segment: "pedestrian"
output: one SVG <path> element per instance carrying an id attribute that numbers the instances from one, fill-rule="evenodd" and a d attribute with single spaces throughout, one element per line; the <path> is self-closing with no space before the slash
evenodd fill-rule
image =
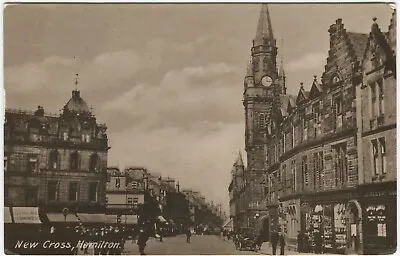
<path id="1" fill-rule="evenodd" d="M 285 247 L 285 241 L 284 234 L 282 233 L 279 238 L 280 250 L 280 255 L 284 255 Z"/>
<path id="2" fill-rule="evenodd" d="M 303 232 L 301 231 L 299 231 L 297 237 L 297 251 L 301 253 L 302 251 L 303 253 Z"/>
<path id="3" fill-rule="evenodd" d="M 187 243 L 190 243 L 191 241 L 191 231 L 189 227 L 186 229 L 186 233 Z"/>
<path id="4" fill-rule="evenodd" d="M 279 236 L 278 232 L 274 231 L 273 233 L 272 231 L 271 237 L 272 253 L 272 255 L 276 255 L 276 251 L 278 243 L 279 237 Z"/>
<path id="5" fill-rule="evenodd" d="M 322 254 L 323 252 L 322 253 L 322 248 L 323 240 L 321 235 L 319 231 L 318 231 L 314 233 L 315 252 L 317 254 Z"/>
<path id="6" fill-rule="evenodd" d="M 305 233 L 303 237 L 303 252 L 308 253 L 309 251 L 309 237 L 307 233 Z"/>

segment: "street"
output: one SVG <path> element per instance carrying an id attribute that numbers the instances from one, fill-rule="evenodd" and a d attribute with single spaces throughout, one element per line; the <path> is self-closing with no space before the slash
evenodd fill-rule
<path id="1" fill-rule="evenodd" d="M 169 237 L 165 238 L 163 242 L 159 242 L 153 238 L 148 241 L 145 252 L 148 254 L 157 255 L 163 254 L 164 255 L 185 255 L 196 254 L 200 255 L 215 254 L 223 254 L 227 255 L 238 254 L 247 255 L 256 254 L 255 252 L 251 252 L 241 251 L 236 250 L 232 240 L 224 241 L 219 237 L 212 235 L 196 235 L 192 236 L 191 243 L 186 243 L 186 235 L 181 235 L 174 237 Z M 125 247 L 124 254 L 138 254 L 138 246 L 130 241 L 126 241 Z"/>
<path id="2" fill-rule="evenodd" d="M 164 238 L 164 242 L 160 242 L 152 238 L 148 241 L 145 252 L 149 255 L 191 255 L 195 254 L 200 255 L 252 255 L 256 254 L 261 255 L 271 255 L 271 248 L 269 247 L 269 243 L 264 243 L 260 251 L 258 252 L 236 250 L 232 240 L 224 241 L 220 237 L 213 235 L 203 235 L 205 236 L 198 235 L 192 236 L 191 243 L 187 243 L 185 234 L 174 237 L 170 237 Z M 138 254 L 138 246 L 130 240 L 125 243 L 125 249 L 123 254 L 127 255 Z M 298 252 L 285 250 L 285 255 L 295 255 L 299 254 Z M 304 253 L 304 255 L 310 255 L 305 253 Z"/>

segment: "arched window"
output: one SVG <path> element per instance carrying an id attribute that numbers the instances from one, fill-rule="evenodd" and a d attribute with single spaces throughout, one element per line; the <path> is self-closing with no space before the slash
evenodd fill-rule
<path id="1" fill-rule="evenodd" d="M 78 160 L 79 162 L 79 157 L 78 152 L 73 152 L 70 157 L 70 166 L 71 170 L 78 170 L 79 163 Z"/>
<path id="2" fill-rule="evenodd" d="M 59 169 L 59 154 L 57 150 L 54 150 L 50 152 L 49 159 L 49 169 L 53 170 L 58 169 Z"/>
<path id="3" fill-rule="evenodd" d="M 99 159 L 98 155 L 95 153 L 91 155 L 90 159 L 89 170 L 92 171 L 98 171 Z"/>

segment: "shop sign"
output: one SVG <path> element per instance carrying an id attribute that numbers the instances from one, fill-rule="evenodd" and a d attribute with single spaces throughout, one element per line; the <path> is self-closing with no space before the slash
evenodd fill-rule
<path id="1" fill-rule="evenodd" d="M 39 211 L 38 207 L 13 207 L 13 214 L 15 223 L 35 224 L 37 224 L 41 223 L 39 216 Z"/>
<path id="2" fill-rule="evenodd" d="M 375 192 L 368 192 L 364 194 L 364 197 L 384 197 L 385 195 L 385 193 L 381 191 L 382 192 L 373 191 Z"/>

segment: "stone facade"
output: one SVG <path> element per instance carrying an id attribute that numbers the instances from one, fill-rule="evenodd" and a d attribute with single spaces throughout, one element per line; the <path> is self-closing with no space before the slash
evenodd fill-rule
<path id="1" fill-rule="evenodd" d="M 106 177 L 108 142 L 105 125 L 99 124 L 80 95 L 79 91 L 73 91 L 72 97 L 64 107 L 61 115 L 50 115 L 45 113 L 43 108 L 39 106 L 35 112 L 6 109 L 4 129 L 4 137 L 5 141 L 4 150 L 5 188 L 5 206 L 45 206 L 50 211 L 60 211 L 65 207 L 80 211 L 105 211 Z"/>
<path id="2" fill-rule="evenodd" d="M 350 32 L 346 30 L 341 18 L 329 27 L 330 45 L 324 71 L 319 82 L 316 75 L 308 92 L 301 82 L 297 96 L 287 95 L 285 73 L 282 66 L 277 73 L 276 62 L 277 52 L 267 5 L 262 6 L 256 37 L 253 44 L 251 61 L 245 78 L 244 98 L 246 130 L 245 139 L 248 159 L 247 168 L 243 167 L 244 185 L 238 186 L 236 181 L 239 171 L 232 172 L 230 205 L 235 205 L 235 226 L 268 229 L 263 232 L 284 231 L 288 246 L 295 246 L 298 232 L 307 233 L 313 246 L 313 234 L 318 230 L 324 238 L 324 251 L 333 253 L 370 252 L 372 248 L 393 248 L 395 231 L 387 226 L 395 223 L 395 213 L 390 205 L 394 203 L 388 199 L 382 204 L 365 199 L 365 195 L 375 195 L 375 200 L 382 200 L 390 194 L 395 199 L 396 174 L 395 131 L 396 124 L 395 99 L 396 72 L 395 63 L 395 12 L 388 33 L 382 33 L 374 21 L 370 35 Z M 385 221 L 366 223 L 368 207 L 385 216 Z M 375 231 L 375 239 L 368 234 L 367 224 Z M 383 189 L 381 184 L 390 184 L 391 188 Z M 260 57 L 265 65 L 260 66 Z"/>

